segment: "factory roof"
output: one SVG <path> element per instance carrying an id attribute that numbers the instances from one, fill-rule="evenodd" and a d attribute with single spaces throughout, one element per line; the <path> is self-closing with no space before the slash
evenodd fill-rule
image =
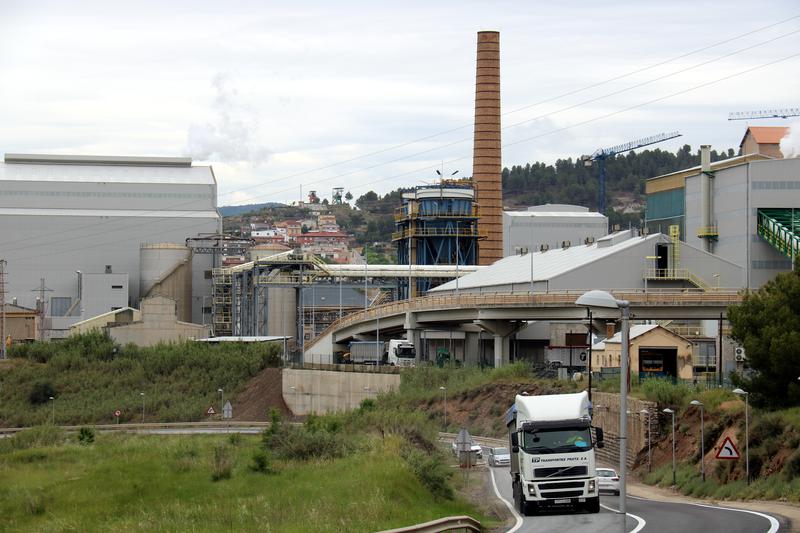
<path id="1" fill-rule="evenodd" d="M 789 131 L 789 127 L 779 126 L 759 126 L 761 127 L 751 126 L 746 131 L 740 143 L 740 148 L 743 144 L 749 132 L 757 144 L 776 144 L 780 143 L 781 139 L 787 135 Z"/>
<path id="2" fill-rule="evenodd" d="M 153 184 L 180 184 L 215 185 L 216 181 L 211 166 L 193 166 L 190 158 L 151 157 L 78 156 L 6 154 L 4 163 L 0 164 L 0 180 L 19 181 L 90 182 Z"/>
<path id="3" fill-rule="evenodd" d="M 265 342 L 270 342 L 281 341 L 285 339 L 289 339 L 292 337 L 282 336 L 221 336 L 217 337 L 213 337 L 200 339 L 194 339 L 195 342 L 220 343 L 218 342 L 240 342 L 244 343 Z"/>
<path id="4" fill-rule="evenodd" d="M 75 209 L 55 208 L 51 209 L 47 208 L 0 208 L 0 215 L 6 215 L 10 216 L 19 215 L 73 216 L 90 217 L 141 217 L 164 218 L 219 218 L 219 214 L 215 210 L 183 211 L 152 210 L 148 211 L 142 210 L 131 210 Z"/>
<path id="5" fill-rule="evenodd" d="M 646 194 L 650 194 L 667 190 L 684 187 L 686 178 L 700 174 L 701 166 L 697 165 L 689 168 L 662 175 L 649 178 L 645 181 Z M 721 160 L 711 163 L 711 171 L 717 171 L 755 161 L 773 159 L 766 155 L 753 153 Z"/>
<path id="6" fill-rule="evenodd" d="M 606 217 L 602 214 L 598 212 L 582 211 L 504 211 L 504 214 L 513 217 L 539 218 L 556 217 L 577 217 L 590 218 L 605 219 Z"/>
<path id="7" fill-rule="evenodd" d="M 458 285 L 460 289 L 466 289 L 535 282 L 549 280 L 581 267 L 645 242 L 654 242 L 663 239 L 663 235 L 658 233 L 643 237 L 632 236 L 631 230 L 623 230 L 606 236 L 591 244 L 534 252 L 532 261 L 530 253 L 506 257 L 485 268 L 460 279 Z M 455 290 L 456 285 L 453 280 L 431 290 L 430 292 Z"/>

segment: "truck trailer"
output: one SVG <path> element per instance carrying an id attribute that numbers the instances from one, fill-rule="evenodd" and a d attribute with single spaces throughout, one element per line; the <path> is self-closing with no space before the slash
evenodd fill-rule
<path id="1" fill-rule="evenodd" d="M 345 362 L 357 364 L 380 364 L 384 362 L 385 354 L 385 342 L 381 341 L 352 341 L 349 345 L 350 352 L 344 355 Z"/>
<path id="2" fill-rule="evenodd" d="M 603 448 L 603 433 L 601 428 L 595 428 L 596 442 L 592 438 L 591 414 L 588 393 L 584 393 L 530 396 L 525 394 L 516 396 L 514 405 L 506 413 L 506 423 L 509 433 L 510 469 L 515 506 L 523 516 L 535 514 L 540 510 L 551 509 L 568 509 L 583 510 L 593 513 L 599 512 L 599 493 L 596 471 L 595 447 Z"/>

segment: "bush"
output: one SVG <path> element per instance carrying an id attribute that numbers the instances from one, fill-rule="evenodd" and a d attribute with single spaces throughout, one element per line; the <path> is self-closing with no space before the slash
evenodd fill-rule
<path id="1" fill-rule="evenodd" d="M 240 433 L 231 433 L 228 437 L 228 442 L 233 446 L 237 446 L 241 443 L 242 439 L 242 437 Z"/>
<path id="2" fill-rule="evenodd" d="M 52 384 L 48 381 L 36 381 L 31 388 L 28 397 L 30 404 L 35 405 L 41 405 L 47 403 L 50 399 L 50 397 L 55 397 L 55 390 Z"/>
<path id="3" fill-rule="evenodd" d="M 687 398 L 690 392 L 689 387 L 682 383 L 674 383 L 668 379 L 655 379 L 651 378 L 642 381 L 641 389 L 647 400 L 654 401 L 662 405 L 680 406 L 685 404 Z"/>
<path id="4" fill-rule="evenodd" d="M 428 454 L 416 449 L 409 449 L 404 454 L 404 458 L 412 471 L 419 480 L 430 492 L 435 499 L 440 499 L 449 500 L 453 499 L 453 491 L 449 483 L 452 472 L 443 459 L 440 453 Z"/>
<path id="5" fill-rule="evenodd" d="M 81 427 L 79 431 L 78 438 L 79 443 L 83 445 L 88 445 L 93 443 L 95 439 L 95 433 L 93 429 L 88 427 Z"/>
<path id="6" fill-rule="evenodd" d="M 254 453 L 252 457 L 252 461 L 249 467 L 251 471 L 264 474 L 270 474 L 275 472 L 270 463 L 268 454 L 264 450 L 259 450 Z"/>
<path id="7" fill-rule="evenodd" d="M 791 480 L 800 477 L 800 449 L 797 449 L 787 460 L 784 466 L 782 471 L 784 476 L 787 480 Z"/>
<path id="8" fill-rule="evenodd" d="M 224 479 L 228 479 L 231 477 L 234 464 L 234 456 L 230 447 L 227 445 L 221 443 L 216 445 L 215 445 L 212 451 L 212 481 L 219 481 Z"/>

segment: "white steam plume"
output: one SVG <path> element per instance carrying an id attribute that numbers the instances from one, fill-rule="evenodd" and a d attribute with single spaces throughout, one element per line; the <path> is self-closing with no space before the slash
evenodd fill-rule
<path id="1" fill-rule="evenodd" d="M 184 152 L 195 160 L 211 160 L 234 163 L 246 162 L 255 165 L 265 162 L 271 153 L 269 149 L 258 142 L 258 123 L 255 112 L 246 108 L 240 100 L 236 89 L 231 87 L 226 75 L 220 73 L 214 76 L 212 83 L 217 93 L 212 106 L 217 118 L 212 122 L 190 125 L 187 134 L 187 143 Z"/>
<path id="2" fill-rule="evenodd" d="M 795 158 L 800 157 L 800 120 L 796 120 L 791 124 L 787 133 L 780 141 L 780 150 L 784 157 L 785 158 Z"/>

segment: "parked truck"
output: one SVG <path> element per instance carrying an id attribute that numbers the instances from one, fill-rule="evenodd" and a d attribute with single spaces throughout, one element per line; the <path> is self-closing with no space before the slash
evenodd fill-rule
<path id="1" fill-rule="evenodd" d="M 385 358 L 385 342 L 381 341 L 352 341 L 349 345 L 349 353 L 345 353 L 343 357 L 346 363 L 361 364 L 376 364 L 383 363 Z"/>
<path id="2" fill-rule="evenodd" d="M 415 366 L 416 356 L 415 348 L 413 344 L 405 339 L 393 339 L 389 341 L 388 348 L 388 357 L 387 361 L 391 365 L 408 367 Z"/>
<path id="3" fill-rule="evenodd" d="M 595 428 L 596 442 L 592 438 L 591 414 L 588 393 L 547 395 L 517 395 L 514 404 L 506 413 L 506 424 L 509 431 L 509 447 L 511 451 L 510 469 L 515 506 L 523 516 L 534 514 L 543 509 L 571 508 L 595 513 L 599 512 L 599 491 L 596 473 L 596 462 L 594 448 L 603 448 L 603 433 L 601 428 Z"/>

